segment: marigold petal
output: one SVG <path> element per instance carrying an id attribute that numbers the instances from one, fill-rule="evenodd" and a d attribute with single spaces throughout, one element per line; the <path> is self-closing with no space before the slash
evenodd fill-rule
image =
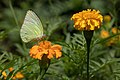
<path id="1" fill-rule="evenodd" d="M 40 58 L 41 52 L 38 52 L 35 56 L 36 59 L 39 59 Z"/>
<path id="2" fill-rule="evenodd" d="M 45 50 L 41 51 L 42 54 L 48 54 L 48 49 L 43 49 Z"/>
<path id="3" fill-rule="evenodd" d="M 50 47 L 52 48 L 50 49 L 57 50 L 62 50 L 62 47 L 59 45 L 54 45 Z"/>
<path id="4" fill-rule="evenodd" d="M 39 52 L 38 48 L 40 47 L 36 45 L 34 46 L 30 49 L 30 54 L 35 54 Z"/>
<path id="5" fill-rule="evenodd" d="M 51 47 L 51 42 L 49 41 L 43 41 L 39 43 L 39 47 L 40 46 L 46 49 L 50 47 Z"/>
<path id="6" fill-rule="evenodd" d="M 47 58 L 49 58 L 50 59 L 53 58 L 53 54 L 51 52 L 49 52 L 49 54 L 47 55 Z M 50 50 L 49 50 L 50 51 Z"/>
<path id="7" fill-rule="evenodd" d="M 58 58 L 62 56 L 62 54 L 59 50 L 55 50 L 55 54 L 56 58 Z"/>

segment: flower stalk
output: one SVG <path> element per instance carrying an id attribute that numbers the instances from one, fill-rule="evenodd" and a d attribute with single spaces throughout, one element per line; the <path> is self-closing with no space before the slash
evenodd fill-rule
<path id="1" fill-rule="evenodd" d="M 43 78 L 47 71 L 49 67 L 50 63 L 50 59 L 48 59 L 46 55 L 43 55 L 42 60 L 39 60 L 40 72 L 40 80 Z"/>
<path id="2" fill-rule="evenodd" d="M 83 31 L 86 42 L 87 46 L 87 80 L 90 80 L 89 71 L 90 57 L 89 59 L 90 49 L 90 45 L 93 34 L 94 31 L 85 31 L 87 30 Z"/>

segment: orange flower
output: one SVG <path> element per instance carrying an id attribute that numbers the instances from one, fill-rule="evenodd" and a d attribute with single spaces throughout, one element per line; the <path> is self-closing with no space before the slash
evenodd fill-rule
<path id="1" fill-rule="evenodd" d="M 109 32 L 104 30 L 101 31 L 101 36 L 100 34 L 101 38 L 105 38 L 109 37 Z"/>
<path id="2" fill-rule="evenodd" d="M 7 77 L 7 75 L 5 71 L 3 71 L 2 74 L 4 77 Z M 1 69 L 0 72 L 2 71 Z"/>
<path id="3" fill-rule="evenodd" d="M 47 58 L 50 59 L 54 57 L 54 55 L 57 59 L 58 58 L 62 56 L 61 49 L 62 51 L 62 47 L 59 45 L 52 45 L 50 41 L 44 41 L 40 42 L 38 45 L 34 45 L 30 50 L 30 56 L 33 58 L 41 60 L 43 56 L 43 55 L 47 55 Z"/>
<path id="4" fill-rule="evenodd" d="M 113 34 L 117 34 L 118 31 L 119 33 L 119 31 L 115 26 L 113 29 L 112 27 L 112 32 Z"/>
<path id="5" fill-rule="evenodd" d="M 11 67 L 8 69 L 10 72 L 14 70 L 13 67 Z"/>
<path id="6" fill-rule="evenodd" d="M 81 12 L 74 14 L 71 19 L 74 20 L 74 27 L 78 30 L 89 30 L 87 31 L 91 30 L 94 30 L 100 28 L 101 24 L 103 20 L 103 16 L 99 14 L 100 12 L 95 10 L 87 9 L 88 10 L 84 10 Z"/>
<path id="7" fill-rule="evenodd" d="M 11 78 L 13 79 L 11 80 L 20 79 L 24 78 L 24 76 L 21 72 L 17 72 L 14 77 L 13 74 Z M 6 72 L 4 71 L 3 70 L 2 75 L 3 75 L 5 80 L 6 80 L 7 76 Z M 15 68 L 11 67 L 8 69 L 10 72 L 14 70 L 14 69 Z"/>
<path id="8" fill-rule="evenodd" d="M 103 17 L 105 22 L 110 22 L 111 20 L 111 16 L 110 15 L 106 15 Z"/>
<path id="9" fill-rule="evenodd" d="M 112 27 L 112 32 L 113 34 L 117 34 L 120 33 L 120 30 L 118 28 L 114 27 L 113 29 Z M 116 35 L 118 36 L 112 37 L 114 38 L 114 42 L 116 42 L 120 41 L 120 35 Z"/>
<path id="10" fill-rule="evenodd" d="M 24 75 L 20 73 L 22 72 L 16 72 L 18 73 L 14 76 L 16 79 L 20 79 L 24 78 Z"/>

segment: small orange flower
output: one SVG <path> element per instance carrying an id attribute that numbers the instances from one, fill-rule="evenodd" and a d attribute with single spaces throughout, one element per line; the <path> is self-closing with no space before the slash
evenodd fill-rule
<path id="1" fill-rule="evenodd" d="M 112 32 L 113 34 L 117 34 L 118 30 L 119 31 L 115 26 L 113 29 L 112 27 Z"/>
<path id="2" fill-rule="evenodd" d="M 24 78 L 24 76 L 21 72 L 17 72 L 14 77 L 13 74 L 11 78 L 13 79 L 11 80 L 20 79 Z M 5 80 L 6 80 L 7 76 L 7 74 L 4 70 L 2 73 L 2 75 L 3 75 Z M 11 67 L 8 69 L 10 72 L 14 70 L 13 67 Z M 1 71 L 0 70 L 0 72 L 1 72 Z"/>
<path id="3" fill-rule="evenodd" d="M 7 75 L 5 71 L 3 71 L 2 74 L 4 77 L 7 77 Z M 1 69 L 0 71 L 1 73 Z"/>
<path id="4" fill-rule="evenodd" d="M 101 36 L 100 34 L 101 38 L 105 38 L 109 37 L 109 32 L 105 30 L 102 30 L 101 32 Z"/>
<path id="5" fill-rule="evenodd" d="M 14 76 L 16 79 L 20 79 L 24 78 L 24 75 L 20 72 L 16 72 L 18 73 Z"/>
<path id="6" fill-rule="evenodd" d="M 120 30 L 118 28 L 114 27 L 113 29 L 112 27 L 112 32 L 113 34 L 117 34 L 120 33 Z M 112 37 L 114 38 L 114 42 L 116 42 L 120 41 L 120 35 L 116 35 L 118 36 Z"/>
<path id="7" fill-rule="evenodd" d="M 106 22 L 110 22 L 111 20 L 111 16 L 109 15 L 105 15 L 104 18 L 105 23 Z"/>
<path id="8" fill-rule="evenodd" d="M 13 67 L 11 67 L 8 69 L 10 72 L 14 70 Z"/>
<path id="9" fill-rule="evenodd" d="M 89 30 L 87 31 L 91 30 L 94 30 L 100 28 L 101 24 L 103 20 L 103 16 L 99 14 L 100 12 L 95 10 L 87 9 L 88 10 L 84 10 L 81 12 L 74 14 L 71 19 L 74 20 L 74 27 L 78 30 Z"/>
<path id="10" fill-rule="evenodd" d="M 34 45 L 30 50 L 30 56 L 33 58 L 41 60 L 43 56 L 43 55 L 47 55 L 47 58 L 50 59 L 54 57 L 54 55 L 57 59 L 58 58 L 62 56 L 61 49 L 62 51 L 62 47 L 59 45 L 52 45 L 50 41 L 44 41 L 40 42 L 38 45 Z"/>

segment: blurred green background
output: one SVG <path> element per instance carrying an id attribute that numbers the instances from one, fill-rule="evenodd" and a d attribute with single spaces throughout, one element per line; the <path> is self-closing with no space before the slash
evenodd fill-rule
<path id="1" fill-rule="evenodd" d="M 44 80 L 85 80 L 86 71 L 85 66 L 86 65 L 85 58 L 85 51 L 86 53 L 85 47 L 86 47 L 84 38 L 81 32 L 74 29 L 73 24 L 73 23 L 70 19 L 74 13 L 76 13 L 86 9 L 93 9 L 100 10 L 101 14 L 104 16 L 109 15 L 110 19 L 108 22 L 104 21 L 102 26 L 101 29 L 97 30 L 94 35 L 92 43 L 91 52 L 91 80 L 120 80 L 120 70 L 119 66 L 120 66 L 119 62 L 120 54 L 120 41 L 119 39 L 114 41 L 108 45 L 105 44 L 110 41 L 113 38 L 119 35 L 119 32 L 116 35 L 112 34 L 111 29 L 114 27 L 118 29 L 119 30 L 120 26 L 120 0 L 0 0 L 0 70 L 5 70 L 9 68 L 10 67 L 14 67 L 16 72 L 22 71 L 25 77 L 23 80 L 37 80 L 39 73 L 38 71 L 39 69 L 38 61 L 36 60 L 30 64 L 30 61 L 34 60 L 29 57 L 29 50 L 34 43 L 35 42 L 26 43 L 28 44 L 23 43 L 20 37 L 20 29 L 27 11 L 32 10 L 38 15 L 42 22 L 44 27 L 44 33 L 47 37 L 48 35 L 48 40 L 54 43 L 58 43 L 62 45 L 63 47 L 63 56 L 60 60 L 53 59 L 51 63 L 50 70 L 49 68 L 48 72 L 44 78 Z M 104 39 L 100 37 L 101 30 L 105 30 L 110 33 L 108 38 Z M 3 79 L 3 76 L 1 75 L 0 79 Z M 13 74 L 12 72 L 8 75 Z"/>

